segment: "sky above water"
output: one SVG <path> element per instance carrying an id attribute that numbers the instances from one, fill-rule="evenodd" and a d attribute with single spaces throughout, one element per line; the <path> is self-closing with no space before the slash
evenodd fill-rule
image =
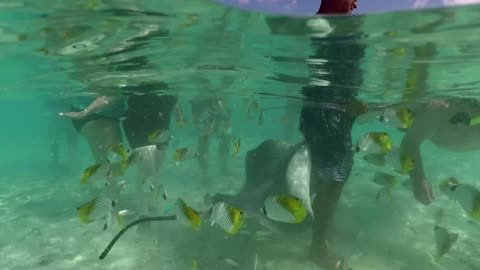
<path id="1" fill-rule="evenodd" d="M 218 0 L 217 1 L 229 4 L 243 8 L 266 12 L 302 15 L 314 15 L 320 5 L 320 0 Z M 360 14 L 364 13 L 381 12 L 425 8 L 431 8 L 449 5 L 480 4 L 480 0 L 358 0 L 358 8 L 355 13 Z"/>

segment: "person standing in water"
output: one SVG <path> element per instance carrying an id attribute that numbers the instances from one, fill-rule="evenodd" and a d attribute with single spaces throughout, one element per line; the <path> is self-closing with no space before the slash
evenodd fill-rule
<path id="1" fill-rule="evenodd" d="M 208 150 L 211 138 L 213 137 L 217 137 L 219 141 L 218 150 L 218 158 L 221 172 L 224 176 L 229 174 L 228 166 L 227 162 L 229 157 L 229 148 L 231 140 L 231 111 L 225 104 L 224 100 L 220 98 L 214 98 L 210 97 L 200 98 L 200 97 L 191 101 L 192 109 L 193 122 L 196 128 L 198 136 L 198 161 L 204 183 L 208 183 Z"/>
<path id="2" fill-rule="evenodd" d="M 353 165 L 353 157 L 351 133 L 352 127 L 356 117 L 367 110 L 366 106 L 355 99 L 356 89 L 362 82 L 360 62 L 364 54 L 364 48 L 353 40 L 346 42 L 333 42 L 329 45 L 319 47 L 312 58 L 332 60 L 325 62 L 320 68 L 312 64 L 312 69 L 323 68 L 327 73 L 321 78 L 330 82 L 329 87 L 320 87 L 313 85 L 304 87 L 302 92 L 306 100 L 300 115 L 300 129 L 311 152 L 312 171 L 311 180 L 311 190 L 318 193 L 313 205 L 315 217 L 313 228 L 311 251 L 312 259 L 326 269 L 334 269 L 341 259 L 329 250 L 326 244 L 326 231 L 332 219 L 334 211 L 345 183 L 348 179 Z M 323 0 L 317 14 L 350 14 L 357 6 L 357 0 Z M 330 103 L 336 106 L 315 105 L 315 103 Z"/>
<path id="3" fill-rule="evenodd" d="M 350 37 L 337 37 L 328 44 L 316 46 L 315 54 L 310 57 L 310 70 L 323 70 L 321 78 L 314 78 L 319 75 L 313 75 L 313 81 L 307 86 L 303 87 L 302 92 L 305 99 L 300 115 L 300 130 L 310 150 L 312 168 L 310 183 L 310 191 L 317 194 L 313 204 L 314 219 L 311 249 L 311 257 L 313 261 L 326 269 L 335 269 L 342 258 L 330 251 L 326 243 L 326 233 L 333 216 L 334 211 L 345 183 L 348 179 L 353 165 L 353 158 L 351 130 L 356 117 L 367 111 L 367 106 L 356 100 L 356 90 L 362 82 L 360 62 L 364 54 L 364 47 Z M 317 14 L 350 14 L 357 6 L 357 0 L 323 0 Z M 267 21 L 273 33 L 281 25 L 274 19 Z M 328 81 L 330 85 L 326 86 L 316 84 L 317 80 Z M 315 60 L 322 60 L 321 66 L 317 65 Z"/>
<path id="4" fill-rule="evenodd" d="M 421 152 L 421 145 L 428 140 L 438 147 L 453 153 L 462 152 L 480 151 L 480 146 L 478 138 L 480 137 L 480 100 L 476 99 L 462 98 L 453 97 L 444 99 L 435 99 L 424 104 L 414 110 L 415 118 L 412 125 L 407 131 L 402 140 L 401 147 L 402 153 L 411 157 L 413 164 L 413 169 L 409 171 L 409 175 L 412 181 L 413 192 L 416 199 L 424 205 L 428 205 L 432 203 L 434 196 L 431 185 L 425 172 Z"/>

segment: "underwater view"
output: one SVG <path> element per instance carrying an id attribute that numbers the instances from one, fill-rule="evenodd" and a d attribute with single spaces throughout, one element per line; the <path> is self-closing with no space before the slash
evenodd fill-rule
<path id="1" fill-rule="evenodd" d="M 191 270 L 215 269 L 280 270 L 415 269 L 480 270 L 480 114 L 480 5 L 442 6 L 427 9 L 355 14 L 364 1 L 346 0 L 323 0 L 312 12 L 299 11 L 290 16 L 238 8 L 250 1 L 177 0 L 173 1 L 132 0 L 15 1 L 7 0 L 0 2 L 0 111 L 4 124 L 0 133 L 0 227 L 0 270 L 42 269 Z M 251 1 L 258 4 L 277 1 Z"/>

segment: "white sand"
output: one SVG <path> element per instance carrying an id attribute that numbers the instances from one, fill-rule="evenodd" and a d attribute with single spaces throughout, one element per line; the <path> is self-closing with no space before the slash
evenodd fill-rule
<path id="1" fill-rule="evenodd" d="M 99 261 L 98 256 L 117 230 L 102 231 L 102 223 L 82 224 L 76 216 L 75 207 L 89 199 L 88 190 L 78 184 L 78 178 L 32 179 L 2 179 L 0 199 L 0 225 L 2 229 L 0 236 L 0 270 L 25 269 L 112 269 L 124 270 L 143 269 L 192 269 L 192 259 L 198 262 L 198 269 L 253 269 L 254 257 L 258 253 L 260 269 L 266 270 L 321 269 L 305 258 L 308 251 L 309 233 L 291 236 L 282 236 L 261 232 L 261 237 L 256 236 L 249 221 L 246 222 L 241 233 L 235 236 L 228 236 L 218 229 L 205 224 L 200 231 L 193 231 L 175 222 L 153 223 L 133 229 L 124 235 L 115 246 L 105 260 Z M 370 181 L 375 171 L 358 161 L 343 194 L 330 233 L 329 243 L 332 249 L 344 255 L 357 270 L 387 269 L 391 270 L 430 269 L 480 270 L 480 259 L 478 251 L 480 247 L 480 224 L 465 216 L 460 207 L 443 196 L 435 189 L 436 200 L 432 206 L 424 207 L 415 202 L 410 192 L 400 187 L 393 192 L 393 201 L 374 201 L 378 187 Z M 198 170 L 194 161 L 178 165 L 167 163 L 162 176 L 170 198 L 160 206 L 167 209 L 179 195 L 198 210 L 207 207 L 202 196 L 208 191 L 197 180 Z M 460 234 L 458 241 L 444 258 L 435 263 L 431 255 L 434 251 L 433 225 L 432 212 L 439 207 L 446 209 L 443 225 Z M 234 176 L 227 178 L 213 177 L 208 192 L 226 192 L 233 193 L 241 187 L 243 178 L 242 160 L 233 162 Z M 428 174 L 437 179 L 453 174 L 467 182 L 474 182 L 475 176 L 466 174 L 476 170 L 462 163 L 453 171 L 444 171 L 441 166 L 448 162 L 440 158 L 426 162 Z M 135 190 L 132 182 L 123 195 L 120 206 L 135 206 Z M 228 259 L 238 263 L 240 268 L 227 263 Z M 433 180 L 435 188 L 440 180 Z"/>

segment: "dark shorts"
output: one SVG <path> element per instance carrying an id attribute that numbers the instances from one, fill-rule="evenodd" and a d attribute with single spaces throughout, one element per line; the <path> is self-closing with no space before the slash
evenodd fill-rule
<path id="1" fill-rule="evenodd" d="M 343 182 L 347 181 L 353 166 L 353 152 L 351 148 L 352 143 L 351 138 L 351 131 L 354 120 L 346 112 L 341 105 L 331 106 L 324 106 L 320 105 L 315 107 L 303 107 L 300 120 L 300 130 L 303 134 L 311 153 L 312 171 L 312 176 L 325 181 L 338 181 Z"/>
<path id="2" fill-rule="evenodd" d="M 119 119 L 116 119 L 112 117 L 104 116 L 99 114 L 93 113 L 95 114 L 91 114 L 81 119 L 71 119 L 72 123 L 77 131 L 80 132 L 81 132 L 81 130 L 86 124 L 96 120 L 103 119 L 107 119 L 115 121 L 119 121 Z M 73 106 L 71 108 L 72 113 L 73 112 L 78 112 L 82 110 L 78 108 Z"/>
<path id="3" fill-rule="evenodd" d="M 170 119 L 172 110 L 177 101 L 176 97 L 168 95 L 164 95 L 160 96 L 152 94 L 146 94 L 144 95 L 136 95 L 128 97 L 128 108 L 126 114 L 126 118 L 123 122 L 123 126 L 125 134 L 131 148 L 136 148 L 146 146 L 151 144 L 148 140 L 148 136 L 155 131 L 161 129 L 169 129 L 170 125 Z M 167 145 L 157 145 L 157 147 L 163 148 Z"/>

